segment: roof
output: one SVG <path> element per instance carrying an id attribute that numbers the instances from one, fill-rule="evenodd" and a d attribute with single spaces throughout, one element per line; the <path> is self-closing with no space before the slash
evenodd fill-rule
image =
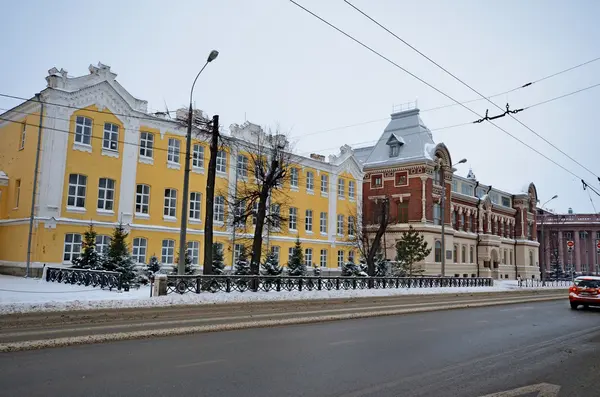
<path id="1" fill-rule="evenodd" d="M 393 113 L 390 121 L 366 160 L 364 162 L 364 167 L 375 166 L 382 166 L 407 162 L 433 160 L 436 145 L 433 140 L 431 132 L 424 124 L 419 115 L 419 109 L 411 109 L 411 110 Z M 405 144 L 400 145 L 399 156 L 395 157 L 389 157 L 389 141 L 395 139 Z"/>
<path id="2" fill-rule="evenodd" d="M 363 164 L 373 150 L 374 146 L 367 146 L 369 147 L 364 147 L 353 149 L 354 155 L 359 164 Z"/>

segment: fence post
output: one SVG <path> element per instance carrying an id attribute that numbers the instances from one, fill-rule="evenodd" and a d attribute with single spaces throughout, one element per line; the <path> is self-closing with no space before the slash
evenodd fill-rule
<path id="1" fill-rule="evenodd" d="M 276 280 L 276 289 L 279 293 L 281 290 L 281 277 L 278 277 Z"/>
<path id="2" fill-rule="evenodd" d="M 318 289 L 319 291 L 322 290 L 322 280 L 320 276 L 318 279 Z"/>
<path id="3" fill-rule="evenodd" d="M 231 278 L 228 276 L 227 275 L 226 282 L 226 291 L 227 293 L 231 292 Z"/>
<path id="4" fill-rule="evenodd" d="M 300 276 L 298 280 L 298 290 L 301 291 L 302 291 L 303 282 L 303 278 Z"/>
<path id="5" fill-rule="evenodd" d="M 340 281 L 339 277 L 337 278 L 336 279 L 336 290 L 339 290 L 340 288 Z"/>

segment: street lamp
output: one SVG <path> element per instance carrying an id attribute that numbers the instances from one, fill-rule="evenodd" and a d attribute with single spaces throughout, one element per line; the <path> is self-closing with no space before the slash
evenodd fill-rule
<path id="1" fill-rule="evenodd" d="M 189 187 L 190 165 L 193 116 L 192 99 L 193 101 L 193 93 L 196 82 L 202 72 L 209 63 L 216 59 L 219 53 L 215 50 L 212 50 L 209 55 L 204 65 L 194 79 L 190 92 L 190 96 L 187 126 L 185 159 L 184 178 L 181 216 L 180 237 L 178 269 L 178 274 L 181 275 L 185 274 L 185 260 L 187 249 L 186 237 L 188 216 Z"/>
<path id="2" fill-rule="evenodd" d="M 442 277 L 445 277 L 446 254 L 445 247 L 445 203 L 446 189 L 442 165 L 440 163 L 440 171 L 442 171 L 442 186 L 441 209 L 441 246 L 442 254 L 441 273 Z M 451 166 L 453 167 L 456 165 L 466 163 L 468 159 L 464 158 L 458 162 Z"/>
<path id="3" fill-rule="evenodd" d="M 546 265 L 546 247 L 544 235 L 544 229 L 545 219 L 546 217 L 544 213 L 543 218 L 544 216 L 543 220 L 541 224 L 541 232 L 543 261 L 544 265 L 543 264 L 543 269 L 541 269 L 541 275 L 542 281 L 543 283 L 545 279 Z M 554 196 L 545 202 L 540 208 L 544 211 L 544 206 L 554 199 L 558 198 L 558 195 L 554 195 Z"/>

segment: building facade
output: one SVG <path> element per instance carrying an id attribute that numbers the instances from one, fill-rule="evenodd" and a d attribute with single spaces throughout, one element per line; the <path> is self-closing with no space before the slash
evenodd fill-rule
<path id="1" fill-rule="evenodd" d="M 509 278 L 514 279 L 518 277 L 539 278 L 538 245 L 536 238 L 536 214 L 537 194 L 535 186 L 531 183 L 518 192 L 505 192 L 479 182 L 471 171 L 466 178 L 456 175 L 449 149 L 442 143 L 435 143 L 431 131 L 424 125 L 417 108 L 392 114 L 391 120 L 375 146 L 355 150 L 356 155 L 363 167 L 363 222 L 372 233 L 376 230 L 379 217 L 377 204 L 379 200 L 389 200 L 390 223 L 384 236 L 387 259 L 395 260 L 395 243 L 410 226 L 422 233 L 433 251 L 420 265 L 425 275 L 440 275 L 442 268 L 442 254 L 446 257 L 445 276 Z M 446 253 L 442 252 L 441 235 L 442 213 L 445 226 L 445 243 Z M 445 195 L 445 204 L 442 209 L 442 195 Z"/>
<path id="2" fill-rule="evenodd" d="M 51 69 L 46 79 L 47 85 L 40 95 L 41 102 L 31 100 L 21 104 L 3 114 L 0 125 L 0 273 L 23 274 L 27 259 L 28 244 L 31 240 L 30 263 L 33 274 L 39 274 L 43 265 L 68 265 L 80 254 L 83 233 L 91 223 L 98 234 L 97 247 L 100 252 L 107 249 L 113 227 L 121 221 L 129 232 L 129 242 L 135 261 L 146 264 L 152 254 L 166 267 L 173 266 L 177 259 L 184 167 L 185 129 L 179 121 L 148 113 L 147 102 L 134 97 L 119 84 L 109 65 L 90 65 L 88 75 L 70 78 L 64 70 Z M 362 194 L 362 173 L 351 149 L 344 145 L 338 155 L 326 159 L 321 156 L 304 157 L 291 155 L 289 179 L 278 189 L 286 198 L 282 204 L 272 203 L 271 210 L 284 213 L 285 225 L 265 230 L 263 247 L 279 255 L 280 263 L 287 264 L 290 251 L 297 237 L 302 241 L 307 264 L 337 270 L 342 262 L 354 256 L 353 244 L 348 241 L 347 219 L 357 212 Z M 214 211 L 214 241 L 223 245 L 226 264 L 229 268 L 241 246 L 253 233 L 252 221 L 234 230 L 228 197 L 240 184 L 252 179 L 247 150 L 255 140 L 268 135 L 256 124 L 231 125 L 226 142 L 218 153 Z M 200 266 L 203 251 L 204 197 L 209 151 L 207 142 L 201 138 L 193 138 L 189 204 L 188 249 L 196 265 Z M 40 112 L 42 117 L 37 193 L 33 208 L 33 230 L 29 233 Z M 337 227 L 341 218 L 342 228 Z"/>
<path id="3" fill-rule="evenodd" d="M 538 236 L 540 243 L 540 255 L 541 267 L 548 273 L 552 273 L 553 269 L 557 268 L 566 273 L 587 274 L 600 274 L 600 250 L 597 246 L 600 242 L 600 214 L 574 214 L 571 209 L 567 214 L 559 214 L 539 209 L 537 219 Z M 570 251 L 567 244 L 570 240 L 574 244 Z"/>

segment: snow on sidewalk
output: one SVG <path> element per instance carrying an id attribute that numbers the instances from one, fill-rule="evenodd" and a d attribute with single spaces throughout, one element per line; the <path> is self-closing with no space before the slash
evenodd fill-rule
<path id="1" fill-rule="evenodd" d="M 126 292 L 110 291 L 97 288 L 48 282 L 44 280 L 0 275 L 0 314 L 46 311 L 81 310 L 112 308 L 158 307 L 163 306 L 266 301 L 305 300 L 323 300 L 335 298 L 375 297 L 386 296 L 436 294 L 441 293 L 451 294 L 481 292 L 496 292 L 514 290 L 530 290 L 543 288 L 520 288 L 515 281 L 496 281 L 494 287 L 422 288 L 322 291 L 262 292 L 203 293 L 199 294 L 189 293 L 183 295 L 173 294 L 166 296 L 150 298 L 150 286 L 145 286 Z M 542 289 L 566 289 L 566 287 L 546 287 Z"/>

